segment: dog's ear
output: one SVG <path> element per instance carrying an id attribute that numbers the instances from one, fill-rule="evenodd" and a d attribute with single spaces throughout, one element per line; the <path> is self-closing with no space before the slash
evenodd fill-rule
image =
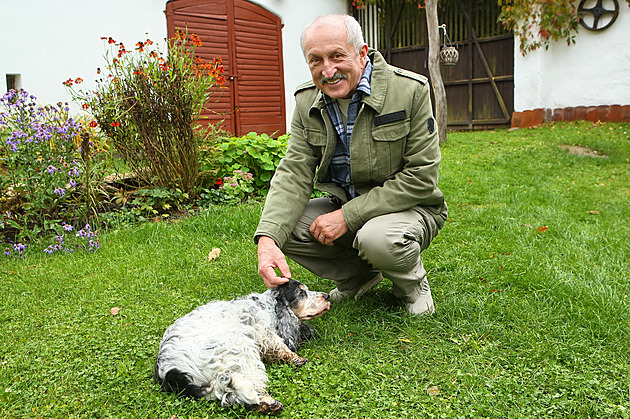
<path id="1" fill-rule="evenodd" d="M 276 294 L 276 299 L 279 300 L 284 301 L 289 305 L 298 298 L 300 294 L 304 291 L 305 287 L 302 283 L 296 280 L 289 278 L 289 281 L 278 286 L 274 289 Z"/>
<path id="2" fill-rule="evenodd" d="M 288 282 L 280 285 L 275 288 L 273 292 L 275 300 L 275 311 L 277 319 L 276 324 L 276 333 L 280 336 L 291 351 L 297 351 L 299 344 L 299 327 L 300 323 L 292 308 L 293 303 L 299 298 L 299 294 L 304 291 L 300 288 L 301 282 L 291 279 Z"/>
<path id="3" fill-rule="evenodd" d="M 300 342 L 312 339 L 317 336 L 317 333 L 314 327 L 305 323 L 300 323 L 299 334 L 300 332 L 299 340 Z"/>

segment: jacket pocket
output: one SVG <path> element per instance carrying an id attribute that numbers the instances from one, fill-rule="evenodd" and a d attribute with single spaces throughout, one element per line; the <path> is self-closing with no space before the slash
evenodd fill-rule
<path id="1" fill-rule="evenodd" d="M 310 128 L 306 128 L 305 131 L 306 141 L 310 144 L 314 146 L 319 146 L 324 147 L 327 141 L 327 137 L 326 132 Z"/>
<path id="2" fill-rule="evenodd" d="M 381 181 L 385 181 L 401 170 L 403 166 L 403 158 L 407 137 L 410 131 L 410 122 L 408 118 L 406 120 L 375 127 L 372 131 L 372 137 L 374 141 L 374 148 L 375 152 L 372 157 L 375 161 L 375 167 L 377 167 L 377 174 Z"/>
<path id="3" fill-rule="evenodd" d="M 305 137 L 306 141 L 311 147 L 314 152 L 318 157 L 321 161 L 322 156 L 323 156 L 327 140 L 326 132 L 310 128 L 305 128 Z"/>

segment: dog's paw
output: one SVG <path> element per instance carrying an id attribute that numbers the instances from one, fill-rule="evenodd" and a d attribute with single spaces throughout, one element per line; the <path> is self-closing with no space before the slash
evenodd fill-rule
<path id="1" fill-rule="evenodd" d="M 270 397 L 266 397 L 264 401 L 262 400 L 258 405 L 252 406 L 256 411 L 262 414 L 268 414 L 272 415 L 279 414 L 284 408 L 282 403 Z"/>
<path id="2" fill-rule="evenodd" d="M 291 359 L 291 364 L 292 364 L 297 367 L 301 367 L 310 361 L 306 358 L 302 357 L 296 357 Z"/>

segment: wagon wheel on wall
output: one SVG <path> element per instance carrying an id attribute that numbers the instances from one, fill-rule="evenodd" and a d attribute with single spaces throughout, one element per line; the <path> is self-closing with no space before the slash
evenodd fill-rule
<path id="1" fill-rule="evenodd" d="M 578 10 L 578 17 L 581 25 L 588 30 L 595 31 L 604 30 L 613 24 L 617 18 L 619 13 L 619 5 L 617 0 L 611 0 L 614 7 L 612 10 L 605 8 L 603 4 L 603 0 L 597 0 L 595 6 L 586 8 L 585 4 L 592 0 L 582 0 L 579 5 Z M 603 24 L 600 27 L 600 19 L 604 16 L 609 16 L 613 15 L 608 22 Z M 592 24 L 588 24 L 584 19 L 585 16 L 592 16 Z"/>

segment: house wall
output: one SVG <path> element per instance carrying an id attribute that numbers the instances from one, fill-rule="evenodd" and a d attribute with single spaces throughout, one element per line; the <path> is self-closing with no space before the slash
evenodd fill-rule
<path id="1" fill-rule="evenodd" d="M 290 123 L 295 106 L 294 95 L 295 87 L 311 79 L 311 75 L 302 53 L 299 42 L 302 31 L 312 20 L 321 15 L 330 14 L 347 14 L 347 0 L 248 0 L 264 7 L 282 18 L 283 28 L 283 55 L 285 90 L 285 98 L 287 121 L 286 128 L 290 130 Z"/>
<path id="2" fill-rule="evenodd" d="M 0 1 L 0 14 L 2 21 L 0 28 L 0 95 L 7 91 L 6 74 L 20 74 L 20 79 L 17 86 L 36 96 L 41 104 L 70 102 L 71 98 L 62 82 L 70 78 L 82 77 L 85 81 L 82 87 L 86 90 L 95 87 L 96 68 L 104 65 L 105 45 L 100 37 L 109 36 L 124 43 L 128 50 L 133 48 L 136 42 L 149 38 L 157 42 L 163 40 L 167 35 L 165 9 L 166 0 L 103 0 L 99 1 L 69 0 L 58 2 L 47 0 L 6 1 Z M 285 98 L 288 128 L 294 107 L 293 93 L 296 86 L 310 78 L 310 73 L 303 58 L 299 45 L 299 38 L 302 30 L 311 20 L 322 14 L 347 12 L 345 0 L 259 0 L 253 1 L 280 16 L 284 24 L 283 33 L 283 55 L 285 79 Z M 71 104 L 72 111 L 79 112 L 79 106 Z"/>
<path id="3" fill-rule="evenodd" d="M 537 109 L 548 109 L 552 118 L 554 110 L 575 107 L 590 107 L 620 105 L 630 105 L 630 84 L 628 76 L 630 72 L 630 49 L 626 46 L 630 35 L 630 8 L 625 0 L 619 0 L 620 11 L 617 20 L 605 30 L 596 32 L 587 30 L 580 25 L 575 44 L 567 46 L 566 42 L 555 42 L 550 45 L 548 50 L 542 49 L 530 52 L 523 57 L 518 47 L 519 41 L 515 39 L 514 64 L 514 108 L 517 113 Z"/>
<path id="4" fill-rule="evenodd" d="M 6 92 L 5 75 L 12 73 L 21 74 L 21 88 L 36 96 L 42 104 L 70 101 L 70 97 L 62 83 L 69 78 L 83 77 L 87 89 L 95 87 L 96 69 L 104 65 L 105 45 L 100 37 L 109 36 L 124 43 L 128 49 L 132 49 L 137 41 L 146 40 L 147 34 L 153 41 L 161 41 L 166 35 L 166 19 L 163 12 L 165 0 L 104 0 L 100 1 L 68 0 L 61 2 L 45 0 L 0 1 L 0 15 L 3 21 L 0 27 L 0 90 Z"/>

